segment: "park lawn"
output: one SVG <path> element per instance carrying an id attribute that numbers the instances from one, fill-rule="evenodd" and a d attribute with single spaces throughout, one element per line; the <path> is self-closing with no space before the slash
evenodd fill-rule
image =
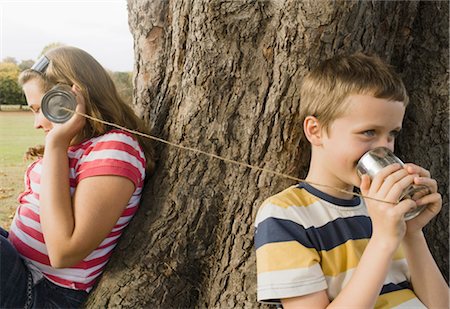
<path id="1" fill-rule="evenodd" d="M 24 182 L 23 180 L 25 169 L 32 162 L 23 160 L 24 154 L 29 147 L 44 143 L 44 135 L 43 131 L 34 129 L 33 124 L 33 114 L 29 111 L 0 111 L 0 206 L 0 226 L 6 229 L 9 229 L 12 217 L 17 206 L 17 198 L 24 188 Z"/>

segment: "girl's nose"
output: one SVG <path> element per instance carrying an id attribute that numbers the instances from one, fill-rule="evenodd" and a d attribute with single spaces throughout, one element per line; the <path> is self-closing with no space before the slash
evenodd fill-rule
<path id="1" fill-rule="evenodd" d="M 43 116 L 41 112 L 37 113 L 35 113 L 34 118 L 34 127 L 35 129 L 39 129 L 42 128 L 42 118 Z"/>

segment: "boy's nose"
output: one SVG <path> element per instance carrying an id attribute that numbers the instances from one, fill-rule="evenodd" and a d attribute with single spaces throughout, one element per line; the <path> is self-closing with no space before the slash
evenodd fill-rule
<path id="1" fill-rule="evenodd" d="M 377 142 L 375 146 L 374 144 L 374 148 L 383 147 L 385 147 L 391 150 L 392 151 L 394 151 L 394 139 L 390 138 L 384 138 L 386 139 L 381 139 L 378 141 Z"/>

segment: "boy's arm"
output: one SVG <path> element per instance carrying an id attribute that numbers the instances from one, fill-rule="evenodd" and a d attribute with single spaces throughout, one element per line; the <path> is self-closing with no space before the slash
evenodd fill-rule
<path id="1" fill-rule="evenodd" d="M 449 292 L 447 284 L 444 279 L 431 254 L 428 247 L 423 233 L 419 233 L 414 235 L 408 235 L 404 238 L 403 245 L 404 252 L 408 263 L 408 267 L 410 272 L 413 289 L 418 298 L 429 308 L 449 308 Z"/>
<path id="2" fill-rule="evenodd" d="M 352 307 L 359 308 L 373 308 L 378 297 L 389 268 L 394 253 L 397 248 L 397 244 L 393 243 L 385 242 L 373 236 L 369 241 L 360 261 L 347 285 L 330 304 L 327 294 L 323 291 L 303 296 L 285 299 L 282 300 L 283 307 L 287 309 L 292 308 L 348 308 Z"/>
<path id="3" fill-rule="evenodd" d="M 322 301 L 325 291 L 305 296 L 282 300 L 283 306 L 287 308 L 308 308 L 306 301 L 311 301 L 312 296 L 321 304 L 313 307 L 318 308 L 332 307 L 341 308 L 373 308 L 381 290 L 392 260 L 393 256 L 406 232 L 406 225 L 404 219 L 404 214 L 417 206 L 413 200 L 404 200 L 396 205 L 367 199 L 366 202 L 369 214 L 372 220 L 373 234 L 350 280 L 333 301 L 327 304 Z M 413 182 L 415 176 L 410 174 L 397 163 L 386 167 L 371 181 L 367 175 L 363 175 L 360 188 L 363 195 L 380 200 L 393 202 L 397 201 L 403 190 Z"/>
<path id="4" fill-rule="evenodd" d="M 409 163 L 407 167 L 408 172 L 412 174 L 417 174 L 421 177 L 414 178 L 414 183 L 418 185 L 425 185 L 431 190 L 429 194 L 416 201 L 417 205 L 427 205 L 423 212 L 418 216 L 406 222 L 407 230 L 402 244 L 410 273 L 412 286 L 415 293 L 422 302 L 429 308 L 449 308 L 449 295 L 448 286 L 430 252 L 425 238 L 423 234 L 422 229 L 430 220 L 438 214 L 442 206 L 442 200 L 441 196 L 437 191 L 437 182 L 430 177 L 430 172 L 419 166 Z"/>

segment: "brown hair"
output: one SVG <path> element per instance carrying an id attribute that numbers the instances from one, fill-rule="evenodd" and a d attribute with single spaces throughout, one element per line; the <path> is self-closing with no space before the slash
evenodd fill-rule
<path id="1" fill-rule="evenodd" d="M 323 62 L 305 76 L 301 88 L 300 118 L 303 124 L 306 117 L 311 115 L 317 117 L 324 129 L 327 129 L 333 120 L 343 115 L 347 107 L 346 100 L 350 95 L 368 95 L 378 98 L 402 102 L 406 107 L 409 99 L 404 85 L 400 77 L 393 69 L 393 67 L 387 64 L 377 56 L 367 55 L 360 53 L 356 53 L 348 56 L 343 55 L 334 57 Z"/>
<path id="2" fill-rule="evenodd" d="M 96 118 L 138 131 L 143 132 L 147 131 L 145 123 L 137 117 L 129 105 L 128 105 L 121 99 L 111 78 L 107 72 L 91 55 L 84 51 L 75 47 L 63 46 L 48 51 L 45 55 L 49 59 L 49 64 L 44 73 L 42 73 L 29 69 L 22 72 L 19 77 L 19 82 L 22 86 L 31 79 L 38 79 L 45 93 L 57 84 L 77 85 L 86 102 L 86 113 Z M 101 123 L 93 120 L 87 119 L 86 124 L 82 131 L 73 139 L 72 144 L 77 144 L 87 139 L 101 135 L 112 129 L 110 126 Z M 155 162 L 155 157 L 153 149 L 149 141 L 143 137 L 139 136 L 135 136 L 144 151 L 147 161 L 147 169 L 152 172 Z"/>

